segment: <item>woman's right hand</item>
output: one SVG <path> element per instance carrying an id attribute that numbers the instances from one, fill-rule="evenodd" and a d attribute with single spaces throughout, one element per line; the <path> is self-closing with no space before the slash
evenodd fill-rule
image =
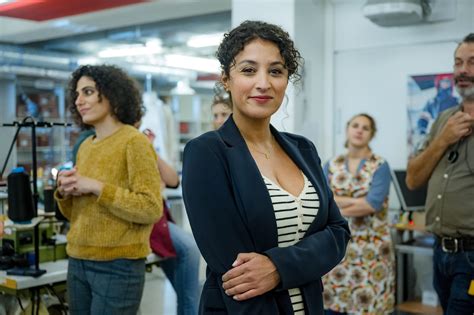
<path id="1" fill-rule="evenodd" d="M 69 170 L 63 170 L 58 173 L 57 180 L 57 189 L 59 194 L 64 197 L 73 196 L 74 194 L 74 190 L 73 188 L 76 183 L 77 180 L 75 176 L 74 176 L 78 170 L 74 167 L 73 169 Z"/>
<path id="2" fill-rule="evenodd" d="M 275 265 L 270 258 L 265 255 L 251 252 L 253 253 L 239 253 L 230 270 L 224 274 L 222 278 L 223 284 L 223 288 L 228 296 L 232 296 L 233 299 L 240 301 L 246 300 L 261 295 L 274 289 L 280 283 L 280 275 Z"/>

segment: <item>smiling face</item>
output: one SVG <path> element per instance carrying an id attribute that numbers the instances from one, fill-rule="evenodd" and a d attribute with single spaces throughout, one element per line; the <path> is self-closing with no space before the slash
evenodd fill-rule
<path id="1" fill-rule="evenodd" d="M 76 88 L 76 95 L 75 104 L 84 124 L 95 126 L 111 119 L 115 119 L 111 113 L 111 107 L 108 99 L 103 96 L 99 98 L 99 91 L 97 90 L 95 82 L 90 77 L 84 76 L 78 80 Z"/>
<path id="2" fill-rule="evenodd" d="M 373 128 L 372 123 L 367 117 L 363 116 L 355 116 L 349 123 L 346 130 L 347 143 L 349 147 L 362 148 L 368 147 L 369 143 L 373 137 L 374 133 L 374 129 Z"/>
<path id="3" fill-rule="evenodd" d="M 454 73 L 454 80 L 457 91 L 461 95 L 463 99 L 468 100 L 474 101 L 474 43 L 461 43 L 455 52 Z"/>
<path id="4" fill-rule="evenodd" d="M 213 117 L 213 121 L 212 119 L 214 129 L 217 129 L 221 127 L 225 122 L 228 118 L 232 112 L 232 110 L 228 105 L 221 103 L 217 103 L 213 105 L 211 109 Z"/>
<path id="5" fill-rule="evenodd" d="M 237 119 L 243 118 L 258 119 L 269 119 L 273 113 L 277 111 L 283 100 L 288 82 L 288 72 L 286 68 L 282 57 L 277 46 L 272 42 L 260 39 L 256 39 L 249 42 L 235 57 L 235 62 L 230 69 L 229 76 L 224 75 L 222 81 L 229 91 L 232 98 L 234 117 Z"/>

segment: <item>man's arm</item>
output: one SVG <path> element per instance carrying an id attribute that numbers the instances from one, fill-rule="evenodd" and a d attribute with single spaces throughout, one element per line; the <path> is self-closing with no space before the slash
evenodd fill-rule
<path id="1" fill-rule="evenodd" d="M 424 151 L 415 157 L 411 159 L 408 163 L 407 169 L 406 184 L 409 189 L 415 189 L 425 184 L 429 179 L 434 169 L 443 155 L 447 148 L 449 144 L 444 141 L 439 135 Z"/>
<path id="2" fill-rule="evenodd" d="M 424 151 L 409 161 L 407 171 L 406 183 L 409 189 L 415 189 L 427 183 L 434 169 L 439 162 L 444 153 L 449 146 L 455 143 L 465 136 L 468 136 L 472 131 L 471 127 L 474 120 L 469 114 L 462 112 L 458 112 L 449 118 L 439 135 L 437 135 Z"/>

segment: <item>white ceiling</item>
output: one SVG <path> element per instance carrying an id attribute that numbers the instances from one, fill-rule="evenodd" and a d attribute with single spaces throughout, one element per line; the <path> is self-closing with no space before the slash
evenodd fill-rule
<path id="1" fill-rule="evenodd" d="M 200 57 L 213 57 L 216 47 L 194 48 L 186 47 L 186 42 L 190 36 L 228 31 L 231 25 L 231 0 L 152 0 L 148 2 L 131 5 L 58 19 L 37 22 L 4 17 L 0 17 L 0 66 L 8 64 L 19 67 L 14 63 L 2 58 L 2 49 L 18 48 L 26 49 L 34 54 L 38 54 L 58 59 L 70 56 L 75 60 L 85 57 L 96 57 L 98 51 L 112 46 L 132 44 L 142 44 L 149 39 L 158 38 L 162 40 L 165 53 L 181 54 Z M 98 61 L 102 63 L 114 63 L 133 73 L 138 74 L 132 68 L 137 64 L 141 66 L 156 65 L 156 60 L 162 57 L 158 54 L 137 58 L 114 58 Z M 174 86 L 181 76 L 165 73 L 153 72 L 153 76 L 163 86 Z M 193 81 L 200 75 L 205 75 L 206 72 L 188 71 L 184 74 Z M 50 67 L 55 64 L 37 63 L 29 66 Z M 145 71 L 140 70 L 138 75 L 145 75 Z M 70 67 L 65 72 L 66 76 Z"/>
<path id="2" fill-rule="evenodd" d="M 0 42 L 22 44 L 68 36 L 128 26 L 202 15 L 231 10 L 231 0 L 150 0 L 149 2 L 126 6 L 84 14 L 64 18 L 38 22 L 5 17 L 0 17 Z"/>

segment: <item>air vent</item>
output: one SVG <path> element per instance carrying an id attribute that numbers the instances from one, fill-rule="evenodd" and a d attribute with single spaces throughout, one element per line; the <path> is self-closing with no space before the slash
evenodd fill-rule
<path id="1" fill-rule="evenodd" d="M 424 23 L 431 23 L 445 21 L 454 20 L 457 12 L 456 8 L 457 0 L 367 0 L 362 9 L 364 16 L 376 24 L 383 27 L 389 27 L 413 25 Z"/>

